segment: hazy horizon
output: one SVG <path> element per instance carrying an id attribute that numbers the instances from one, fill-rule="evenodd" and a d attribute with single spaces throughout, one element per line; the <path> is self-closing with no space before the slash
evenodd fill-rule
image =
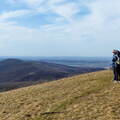
<path id="1" fill-rule="evenodd" d="M 26 57 L 30 58 L 28 57 L 39 58 L 111 58 L 113 56 L 0 56 L 0 58 L 5 57 L 13 58 L 17 57 L 15 58 L 25 57 L 28 58 Z"/>

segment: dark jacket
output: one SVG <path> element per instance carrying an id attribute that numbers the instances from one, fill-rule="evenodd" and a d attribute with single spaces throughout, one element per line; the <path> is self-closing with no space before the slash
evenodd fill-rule
<path id="1" fill-rule="evenodd" d="M 118 58 L 117 55 L 113 55 L 112 63 L 112 67 L 114 68 L 118 68 L 116 67 L 118 66 L 116 62 Z"/>

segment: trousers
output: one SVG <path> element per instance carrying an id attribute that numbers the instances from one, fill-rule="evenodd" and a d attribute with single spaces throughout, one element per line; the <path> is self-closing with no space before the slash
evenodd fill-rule
<path id="1" fill-rule="evenodd" d="M 119 81 L 120 73 L 120 67 L 114 67 L 113 70 L 114 76 L 114 80 Z"/>

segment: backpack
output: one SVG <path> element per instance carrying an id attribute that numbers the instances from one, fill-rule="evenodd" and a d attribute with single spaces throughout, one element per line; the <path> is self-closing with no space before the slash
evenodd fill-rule
<path id="1" fill-rule="evenodd" d="M 120 56 L 117 55 L 117 59 L 116 62 L 119 66 L 120 64 Z"/>

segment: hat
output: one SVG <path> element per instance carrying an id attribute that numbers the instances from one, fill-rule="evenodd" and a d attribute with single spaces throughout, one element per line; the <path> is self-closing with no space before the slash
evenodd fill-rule
<path id="1" fill-rule="evenodd" d="M 114 53 L 114 54 L 119 52 L 117 51 L 119 50 L 113 50 L 112 53 Z"/>

